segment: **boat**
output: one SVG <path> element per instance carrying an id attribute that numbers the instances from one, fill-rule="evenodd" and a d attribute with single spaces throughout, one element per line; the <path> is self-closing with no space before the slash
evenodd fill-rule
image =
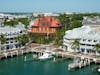
<path id="1" fill-rule="evenodd" d="M 52 59 L 53 57 L 51 53 L 49 53 L 45 52 L 44 54 L 43 52 L 43 55 L 39 57 L 38 58 L 38 59 L 43 60 L 48 59 Z"/>
<path id="2" fill-rule="evenodd" d="M 98 72 L 100 72 L 100 68 L 98 68 Z"/>
<path id="3" fill-rule="evenodd" d="M 97 66 L 92 69 L 92 70 L 98 72 L 100 72 L 100 66 Z"/>

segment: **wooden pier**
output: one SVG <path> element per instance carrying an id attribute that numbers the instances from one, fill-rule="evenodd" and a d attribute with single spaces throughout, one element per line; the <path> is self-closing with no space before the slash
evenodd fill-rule
<path id="1" fill-rule="evenodd" d="M 91 64 L 91 60 L 89 59 L 84 59 L 86 58 L 82 59 L 75 59 L 72 64 L 71 62 L 68 66 L 68 70 L 76 68 L 81 68 Z"/>
<path id="2" fill-rule="evenodd" d="M 21 48 L 19 49 L 6 51 L 1 53 L 0 55 L 0 59 L 2 59 L 5 58 L 3 59 L 10 57 L 17 56 L 30 53 L 38 53 L 38 55 L 40 55 L 44 53 L 46 49 L 46 47 L 50 46 L 48 45 L 38 45 L 38 46 L 26 49 L 25 48 Z"/>
<path id="3" fill-rule="evenodd" d="M 75 52 L 62 51 L 64 50 L 60 51 L 62 50 L 59 50 L 59 48 L 52 48 L 51 46 L 47 45 L 40 45 L 38 46 L 26 49 L 15 50 L 7 52 L 5 52 L 1 54 L 0 55 L 0 59 L 9 57 L 10 56 L 11 57 L 25 54 L 30 53 L 35 53 L 42 54 L 47 50 L 49 50 L 53 56 L 65 58 L 70 58 L 71 59 L 78 58 L 82 59 L 83 58 L 91 60 L 91 62 L 98 63 L 100 63 L 100 56 L 96 57 L 98 56 L 94 56 L 87 54 L 89 55 Z"/>

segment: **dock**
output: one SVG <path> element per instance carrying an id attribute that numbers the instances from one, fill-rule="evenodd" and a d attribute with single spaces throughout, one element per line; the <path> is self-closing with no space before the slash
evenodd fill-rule
<path id="1" fill-rule="evenodd" d="M 62 49 L 54 47 L 51 46 L 53 45 L 38 45 L 40 46 L 33 47 L 26 49 L 23 48 L 19 50 L 16 50 L 4 52 L 0 54 L 0 59 L 10 57 L 21 55 L 29 53 L 37 53 L 38 55 L 42 55 L 47 49 L 50 53 L 51 52 L 52 55 L 56 57 L 66 58 L 71 59 L 77 58 L 84 59 L 82 58 L 87 59 L 88 59 L 92 62 L 96 63 L 100 63 L 100 56 L 96 56 L 88 54 L 79 53 L 77 52 L 73 52 L 63 51 Z"/>
<path id="2" fill-rule="evenodd" d="M 82 59 L 76 58 L 78 59 L 74 59 L 74 61 L 68 65 L 68 70 L 74 69 L 77 68 L 81 68 L 91 64 L 91 61 L 88 59 Z"/>

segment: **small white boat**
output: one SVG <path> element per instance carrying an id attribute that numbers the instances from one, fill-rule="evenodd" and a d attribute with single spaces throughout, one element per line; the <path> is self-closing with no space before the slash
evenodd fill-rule
<path id="1" fill-rule="evenodd" d="M 98 72 L 100 72 L 100 68 L 99 67 Z"/>
<path id="2" fill-rule="evenodd" d="M 37 59 L 43 60 L 48 59 L 52 59 L 53 57 L 51 54 L 46 52 L 47 53 L 45 53 L 41 56 Z"/>
<path id="3" fill-rule="evenodd" d="M 100 72 L 100 66 L 98 66 L 94 68 L 91 70 L 98 72 Z"/>

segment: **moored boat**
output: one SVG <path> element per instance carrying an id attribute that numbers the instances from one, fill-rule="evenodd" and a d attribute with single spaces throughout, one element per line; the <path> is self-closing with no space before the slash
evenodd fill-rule
<path id="1" fill-rule="evenodd" d="M 100 66 L 96 66 L 96 67 L 92 69 L 93 71 L 100 72 Z"/>
<path id="2" fill-rule="evenodd" d="M 39 57 L 38 58 L 38 59 L 43 60 L 48 59 L 52 59 L 53 58 L 52 54 L 46 52 L 44 53 L 43 54 L 43 55 Z"/>
<path id="3" fill-rule="evenodd" d="M 99 67 L 97 71 L 100 72 L 100 68 Z"/>

